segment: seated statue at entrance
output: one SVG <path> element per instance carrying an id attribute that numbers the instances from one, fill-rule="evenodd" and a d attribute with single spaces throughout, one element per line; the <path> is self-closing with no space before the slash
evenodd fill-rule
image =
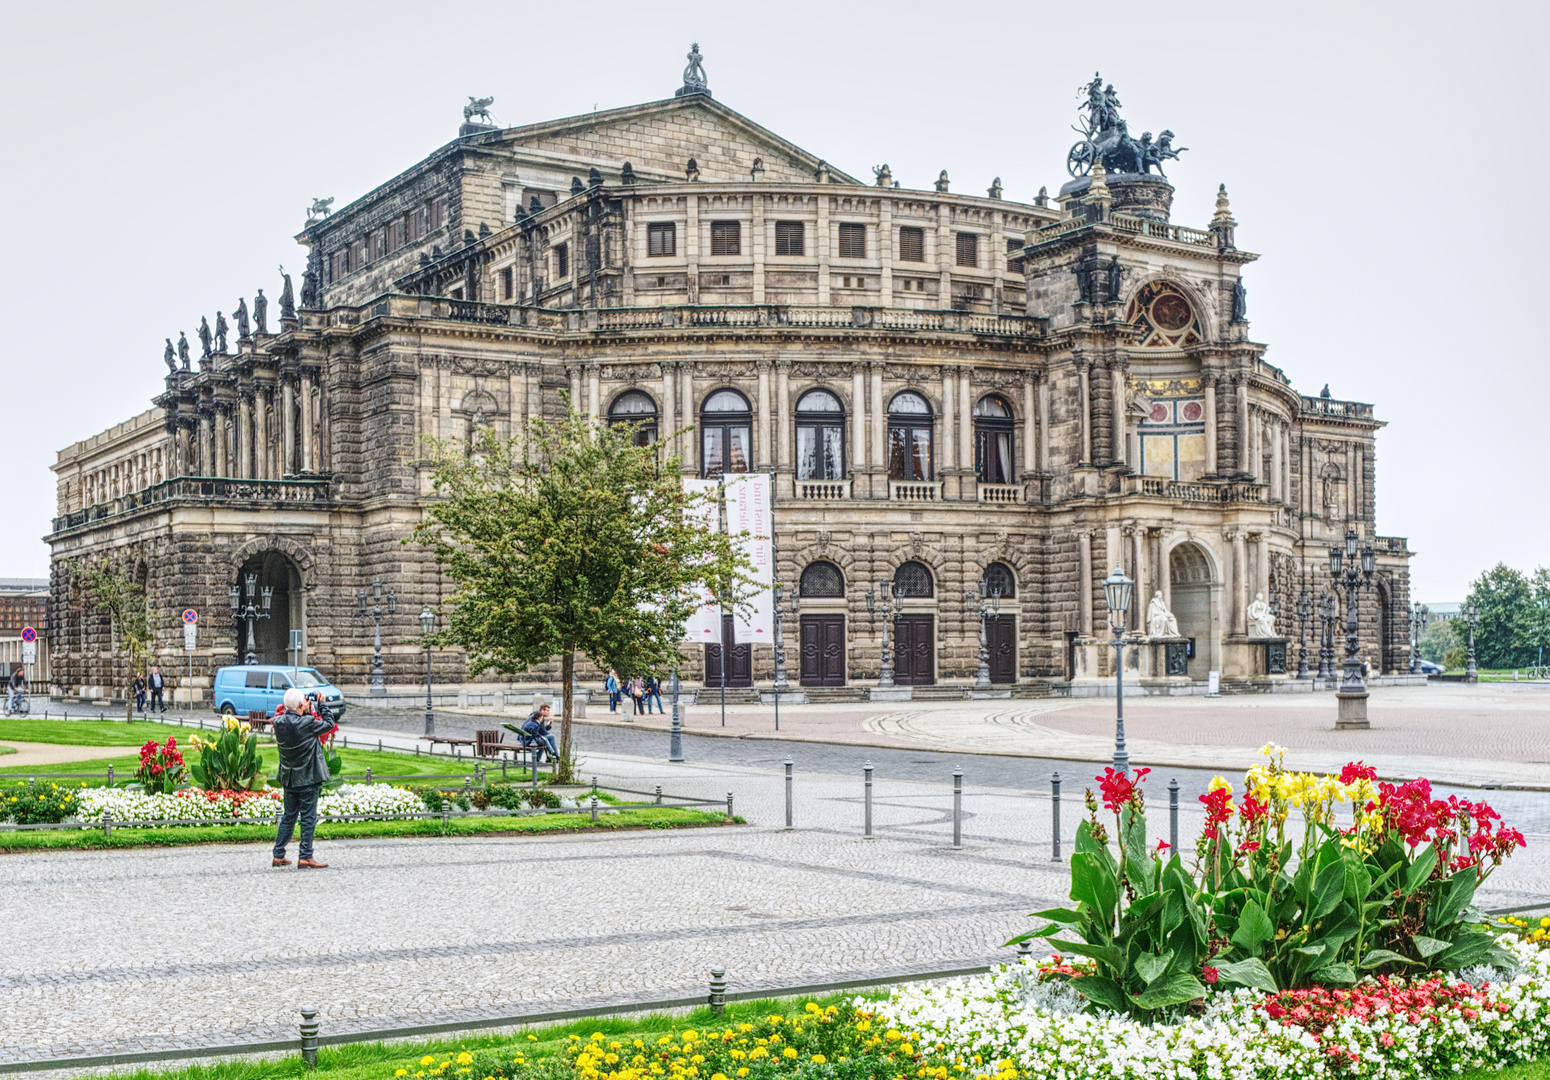
<path id="1" fill-rule="evenodd" d="M 1248 605 L 1246 612 L 1249 623 L 1249 638 L 1275 638 L 1274 613 L 1265 601 L 1263 593 L 1256 593 L 1254 601 Z"/>
<path id="2" fill-rule="evenodd" d="M 1176 637 L 1180 636 L 1176 617 L 1168 608 L 1161 591 L 1157 590 L 1148 606 L 1146 618 L 1148 635 L 1152 637 Z"/>

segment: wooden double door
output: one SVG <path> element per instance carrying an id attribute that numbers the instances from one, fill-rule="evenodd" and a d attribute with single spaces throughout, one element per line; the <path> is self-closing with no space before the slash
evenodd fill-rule
<path id="1" fill-rule="evenodd" d="M 915 686 L 934 684 L 934 616 L 927 614 L 904 614 L 896 617 L 894 624 L 894 679 L 897 684 Z"/>
<path id="2" fill-rule="evenodd" d="M 723 615 L 722 640 L 728 643 L 728 657 L 725 686 L 744 688 L 753 686 L 751 655 L 751 643 L 734 643 L 733 615 Z M 705 685 L 707 689 L 720 688 L 722 675 L 722 647 L 719 643 L 705 646 Z"/>
<path id="3" fill-rule="evenodd" d="M 986 620 L 986 638 L 990 679 L 993 684 L 1011 684 L 1017 681 L 1016 663 L 1017 653 L 1016 630 L 1016 618 L 1011 614 L 988 616 Z"/>
<path id="4" fill-rule="evenodd" d="M 845 616 L 838 614 L 805 614 L 800 616 L 800 683 L 804 686 L 820 687 L 829 686 L 844 686 L 846 681 L 846 659 Z"/>

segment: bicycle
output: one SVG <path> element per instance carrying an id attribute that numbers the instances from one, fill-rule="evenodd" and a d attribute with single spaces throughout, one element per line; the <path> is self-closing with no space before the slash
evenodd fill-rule
<path id="1" fill-rule="evenodd" d="M 7 690 L 6 695 L 5 716 L 25 716 L 30 714 L 30 694 L 24 693 L 14 698 Z"/>

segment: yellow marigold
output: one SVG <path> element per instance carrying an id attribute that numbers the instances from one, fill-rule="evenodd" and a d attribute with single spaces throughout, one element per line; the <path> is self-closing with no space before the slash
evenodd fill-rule
<path id="1" fill-rule="evenodd" d="M 722 1073 L 718 1071 L 712 1074 L 710 1080 L 728 1080 L 728 1078 Z"/>
<path id="2" fill-rule="evenodd" d="M 465 1051 L 459 1053 L 456 1058 L 457 1065 L 464 1066 L 471 1064 L 473 1060 L 473 1056 Z"/>
<path id="3" fill-rule="evenodd" d="M 798 1056 L 798 1051 L 793 1047 L 787 1047 L 782 1051 L 783 1057 L 790 1059 L 796 1059 Z"/>
<path id="4" fill-rule="evenodd" d="M 827 1063 L 827 1058 L 822 1054 L 814 1053 L 816 1054 L 811 1055 L 811 1061 L 816 1064 L 823 1064 Z"/>
<path id="5" fill-rule="evenodd" d="M 813 1002 L 808 1002 L 805 1007 L 806 1013 L 815 1014 L 821 1012 L 820 1006 Z"/>
<path id="6" fill-rule="evenodd" d="M 435 1060 L 433 1056 L 427 1055 L 420 1059 L 420 1066 L 430 1066 L 434 1064 Z"/>
<path id="7" fill-rule="evenodd" d="M 902 1040 L 902 1035 L 898 1030 L 889 1028 L 885 1033 L 884 1037 L 887 1041 L 894 1042 Z"/>
<path id="8" fill-rule="evenodd" d="M 395 1070 L 395 1077 L 403 1077 L 407 1075 L 408 1070 L 403 1068 Z"/>
<path id="9" fill-rule="evenodd" d="M 904 1042 L 899 1049 L 906 1055 L 914 1055 L 914 1045 L 909 1042 Z"/>
<path id="10" fill-rule="evenodd" d="M 748 1067 L 740 1067 L 737 1071 L 737 1075 L 740 1079 L 748 1076 L 750 1071 Z"/>

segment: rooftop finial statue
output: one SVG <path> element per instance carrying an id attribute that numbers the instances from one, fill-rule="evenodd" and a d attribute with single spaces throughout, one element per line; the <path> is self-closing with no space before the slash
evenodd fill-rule
<path id="1" fill-rule="evenodd" d="M 201 343 L 202 349 L 201 360 L 208 358 L 212 355 L 211 345 L 212 335 L 207 318 L 202 315 L 197 333 Z"/>
<path id="2" fill-rule="evenodd" d="M 280 318 L 285 319 L 292 319 L 296 318 L 294 292 L 290 275 L 284 271 L 283 264 L 279 268 L 283 281 L 282 290 L 279 300 Z"/>
<path id="3" fill-rule="evenodd" d="M 182 370 L 187 371 L 191 370 L 190 353 L 190 346 L 185 332 L 181 331 L 177 347 L 177 351 L 180 364 Z"/>
<path id="4" fill-rule="evenodd" d="M 688 62 L 683 77 L 684 81 L 683 85 L 674 96 L 685 96 L 693 94 L 703 94 L 710 96 L 705 72 L 702 63 L 702 57 L 696 41 L 687 55 Z"/>
<path id="5" fill-rule="evenodd" d="M 228 325 L 221 311 L 218 310 L 214 333 L 216 344 L 215 351 L 220 354 L 225 354 L 228 350 Z"/>
<path id="6" fill-rule="evenodd" d="M 168 367 L 170 374 L 177 372 L 176 350 L 169 336 L 166 340 L 166 347 L 164 351 L 164 361 Z"/>
<path id="7" fill-rule="evenodd" d="M 259 288 L 253 302 L 252 310 L 256 334 L 267 335 L 267 312 L 268 300 L 261 287 Z"/>
<path id="8" fill-rule="evenodd" d="M 239 297 L 239 302 L 234 312 L 239 341 L 250 340 L 250 333 L 249 314 L 245 297 Z"/>
<path id="9" fill-rule="evenodd" d="M 308 212 L 308 223 L 327 217 L 332 213 L 331 207 L 334 201 L 333 197 L 319 199 L 315 197 Z"/>
<path id="10" fill-rule="evenodd" d="M 1174 149 L 1172 145 L 1173 133 L 1165 129 L 1154 143 L 1150 133 L 1144 133 L 1139 141 L 1129 135 L 1126 123 L 1120 116 L 1121 103 L 1113 84 L 1104 84 L 1100 73 L 1095 72 L 1094 79 L 1081 88 L 1081 126 L 1075 128 L 1083 137 L 1068 153 L 1068 170 L 1074 178 L 1090 173 L 1094 161 L 1101 160 L 1110 174 L 1149 175 L 1154 168 L 1159 176 L 1164 176 L 1163 161 L 1177 159 L 1184 148 Z"/>
<path id="11" fill-rule="evenodd" d="M 489 107 L 494 101 L 493 96 L 480 98 L 469 95 L 469 104 L 463 107 L 463 114 L 465 123 L 471 123 L 475 117 L 481 117 L 483 123 L 494 125 L 494 121 L 489 111 Z"/>

